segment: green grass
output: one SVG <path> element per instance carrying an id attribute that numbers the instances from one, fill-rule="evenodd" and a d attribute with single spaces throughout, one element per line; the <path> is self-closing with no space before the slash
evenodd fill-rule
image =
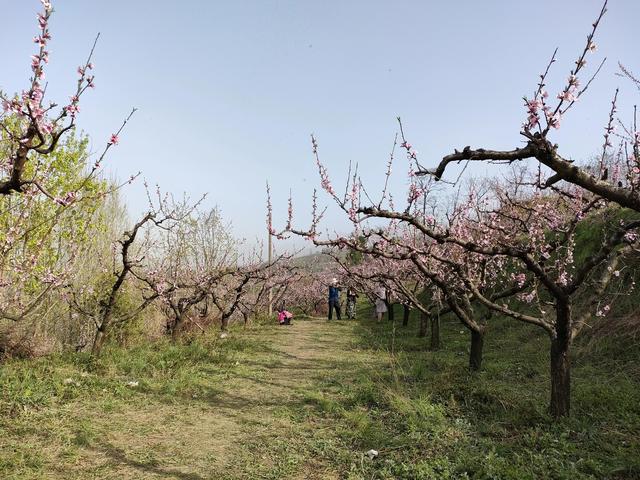
<path id="1" fill-rule="evenodd" d="M 218 394 L 236 367 L 235 363 L 241 352 L 248 354 L 263 347 L 257 339 L 249 341 L 240 336 L 222 341 L 211 335 L 191 342 L 174 345 L 164 341 L 140 346 L 127 350 L 116 348 L 107 349 L 98 361 L 84 354 L 70 354 L 30 360 L 10 361 L 0 366 L 0 478 L 58 478 L 52 471 L 63 464 L 74 464 L 82 475 L 75 477 L 76 468 L 59 474 L 59 478 L 81 478 L 91 471 L 92 458 L 87 458 L 87 452 L 114 457 L 122 453 L 110 446 L 109 438 L 130 434 L 136 444 L 130 460 L 151 469 L 157 461 L 153 456 L 159 454 L 152 444 L 145 445 L 145 435 L 152 433 L 164 422 L 172 423 L 189 422 L 201 411 L 200 405 Z M 95 478 L 111 478 L 108 463 L 103 471 L 99 470 Z"/>
<path id="2" fill-rule="evenodd" d="M 426 353 L 423 340 L 415 338 L 415 320 L 408 329 L 391 329 L 389 324 L 366 323 L 359 328 L 352 347 L 388 358 L 388 367 L 375 372 L 365 371 L 332 378 L 329 385 L 341 393 L 339 402 L 318 401 L 319 410 L 335 416 L 344 427 L 343 437 L 357 449 L 377 448 L 383 452 L 381 461 L 370 463 L 362 478 L 465 478 L 482 479 L 565 478 L 569 479 L 640 478 L 640 378 L 629 373 L 638 371 L 639 346 L 622 358 L 608 358 L 606 350 L 594 358 L 588 351 L 582 355 L 578 344 L 574 360 L 572 417 L 556 422 L 548 416 L 546 408 L 549 395 L 547 337 L 532 327 L 504 320 L 493 320 L 486 340 L 484 369 L 475 375 L 467 370 L 468 332 L 456 322 L 447 319 L 442 325 L 443 351 Z"/>
<path id="3" fill-rule="evenodd" d="M 371 311 L 362 307 L 357 321 L 296 320 L 291 328 L 260 325 L 248 330 L 236 330 L 224 341 L 214 335 L 197 337 L 175 345 L 162 341 L 129 349 L 109 348 L 97 362 L 86 355 L 62 355 L 42 359 L 10 361 L 0 367 L 0 479 L 81 478 L 279 479 L 283 478 L 416 479 L 640 479 L 640 346 L 607 338 L 577 344 L 574 352 L 572 417 L 555 423 L 548 415 L 548 339 L 538 328 L 500 319 L 490 320 L 482 372 L 472 373 L 467 369 L 469 334 L 458 322 L 445 318 L 442 323 L 442 351 L 426 351 L 427 339 L 416 339 L 417 319 L 412 317 L 408 327 L 370 320 Z M 364 453 L 371 448 L 379 451 L 379 457 L 371 461 Z"/>

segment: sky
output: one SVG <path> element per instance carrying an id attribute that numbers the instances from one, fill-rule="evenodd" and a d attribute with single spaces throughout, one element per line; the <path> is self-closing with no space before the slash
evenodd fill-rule
<path id="1" fill-rule="evenodd" d="M 531 94 L 554 49 L 558 47 L 557 61 L 552 68 L 548 89 L 552 95 L 561 90 L 603 2 L 599 0 L 486 0 L 414 1 L 402 0 L 251 0 L 154 0 L 53 0 L 55 11 L 51 21 L 51 61 L 47 69 L 48 98 L 64 103 L 74 90 L 77 66 L 84 62 L 97 33 L 101 33 L 94 57 L 97 88 L 83 96 L 78 124 L 90 137 L 93 151 L 99 152 L 133 106 L 139 109 L 105 162 L 106 173 L 124 179 L 140 170 L 148 183 L 180 196 L 185 191 L 195 200 L 208 191 L 206 206 L 219 205 L 225 218 L 232 222 L 235 234 L 251 242 L 266 235 L 265 182 L 271 183 L 275 227 L 285 225 L 289 191 L 293 196 L 296 227 L 308 228 L 311 193 L 320 184 L 311 149 L 310 134 L 317 135 L 321 157 L 337 188 L 345 184 L 349 163 L 357 163 L 365 188 L 373 195 L 381 190 L 399 115 L 422 164 L 433 167 L 441 157 L 465 146 L 510 149 L 521 145 L 520 127 L 526 116 L 522 96 Z M 620 85 L 619 115 L 629 117 L 640 96 L 630 83 L 616 75 L 618 61 L 639 73 L 640 0 L 610 0 L 608 11 L 596 36 L 597 52 L 588 57 L 588 75 L 605 56 L 608 60 L 589 90 L 552 136 L 564 156 L 583 161 L 599 151 L 614 89 Z M 39 0 L 0 0 L 0 89 L 12 93 L 27 87 Z M 141 180 L 122 190 L 132 218 L 139 216 L 147 206 Z M 332 232 L 348 230 L 347 217 L 332 206 L 330 199 L 320 193 L 320 204 L 330 206 L 322 227 Z M 408 161 L 397 154 L 391 187 L 398 200 L 406 197 Z M 497 174 L 497 167 L 474 165 L 466 175 Z"/>

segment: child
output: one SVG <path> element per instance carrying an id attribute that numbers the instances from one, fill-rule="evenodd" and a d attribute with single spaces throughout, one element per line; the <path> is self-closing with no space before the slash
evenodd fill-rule
<path id="1" fill-rule="evenodd" d="M 278 317 L 279 325 L 291 325 L 291 320 L 293 316 L 294 315 L 290 312 L 284 309 L 278 311 Z"/>
<path id="2" fill-rule="evenodd" d="M 347 317 L 350 319 L 356 319 L 356 301 L 358 296 L 355 290 L 351 286 L 347 288 L 346 296 L 347 300 L 346 307 Z"/>

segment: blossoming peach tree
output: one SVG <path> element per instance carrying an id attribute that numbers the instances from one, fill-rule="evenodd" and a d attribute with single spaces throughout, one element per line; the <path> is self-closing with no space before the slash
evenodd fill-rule
<path id="1" fill-rule="evenodd" d="M 333 245 L 396 260 L 409 260 L 444 296 L 449 308 L 472 330 L 471 362 L 473 368 L 473 350 L 481 351 L 481 339 L 486 328 L 473 317 L 474 305 L 481 305 L 504 316 L 535 325 L 545 330 L 550 337 L 550 411 L 556 418 L 570 413 L 570 350 L 572 342 L 594 317 L 603 315 L 610 307 L 606 292 L 612 280 L 618 276 L 625 257 L 637 250 L 640 218 L 624 213 L 624 207 L 639 213 L 640 201 L 637 192 L 640 164 L 635 116 L 631 129 L 618 122 L 623 131 L 616 136 L 621 141 L 616 152 L 611 152 L 615 119 L 617 92 L 613 99 L 599 165 L 580 167 L 560 156 L 558 147 L 549 140 L 550 131 L 560 128 L 561 120 L 586 91 L 600 69 L 582 87 L 580 79 L 588 55 L 595 51 L 595 33 L 606 11 L 606 1 L 587 38 L 586 45 L 571 71 L 566 85 L 553 103 L 546 91 L 546 80 L 556 55 L 542 75 L 533 97 L 525 100 L 528 116 L 521 132 L 527 142 L 524 147 L 508 151 L 465 148 L 445 157 L 433 171 L 419 164 L 417 152 L 407 140 L 400 122 L 400 147 L 405 150 L 410 166 L 407 205 L 403 211 L 395 209 L 385 186 L 379 202 L 371 202 L 357 174 L 349 175 L 344 197 L 337 194 L 319 157 L 317 140 L 312 138 L 313 151 L 319 173 L 321 186 L 353 223 L 357 231 L 371 219 L 385 219 L 390 225 L 375 232 L 382 241 L 366 250 L 347 237 L 319 239 L 318 226 L 322 217 L 314 192 L 311 227 L 306 230 L 297 230 L 292 226 L 291 205 L 286 228 L 280 233 L 269 227 L 274 235 L 282 236 L 289 232 L 305 236 L 318 245 Z M 429 215 L 419 206 L 435 189 L 447 166 L 454 162 L 479 161 L 508 164 L 529 158 L 538 160 L 540 166 L 532 171 L 526 168 L 513 169 L 505 181 L 475 182 L 468 186 L 466 194 L 451 206 Z M 577 245 L 577 232 L 596 228 L 599 242 L 584 254 L 585 245 Z M 587 300 L 576 301 L 587 289 L 592 293 Z"/>
<path id="2" fill-rule="evenodd" d="M 526 142 L 524 147 L 506 151 L 467 147 L 444 157 L 435 168 L 430 169 L 419 165 L 416 174 L 431 176 L 438 180 L 442 179 L 448 167 L 452 164 L 463 162 L 486 162 L 502 164 L 534 159 L 540 164 L 540 173 L 535 181 L 538 189 L 552 189 L 563 181 L 573 184 L 602 198 L 633 210 L 640 211 L 640 134 L 637 121 L 637 108 L 633 106 L 631 122 L 625 122 L 618 117 L 618 90 L 614 91 L 607 122 L 604 127 L 602 153 L 598 165 L 579 165 L 559 153 L 560 147 L 549 139 L 551 132 L 560 128 L 562 120 L 586 92 L 598 74 L 606 59 L 602 61 L 590 77 L 583 78 L 589 56 L 597 51 L 595 37 L 599 26 L 607 10 L 606 0 L 587 37 L 585 46 L 569 73 L 564 88 L 554 97 L 549 95 L 546 83 L 549 77 L 552 65 L 556 62 L 556 51 L 542 74 L 532 97 L 523 97 L 527 115 L 520 132 Z M 640 81 L 629 69 L 619 64 L 621 75 L 627 78 L 640 90 Z"/>
<path id="3" fill-rule="evenodd" d="M 49 21 L 53 11 L 52 1 L 41 0 L 43 10 L 37 15 L 38 25 L 38 34 L 33 38 L 38 50 L 31 57 L 31 75 L 28 86 L 21 93 L 12 96 L 0 91 L 0 99 L 2 106 L 0 117 L 0 126 L 3 143 L 8 144 L 7 153 L 0 158 L 0 195 L 9 195 L 13 193 L 23 193 L 36 190 L 60 204 L 66 205 L 75 201 L 78 192 L 72 188 L 62 196 L 55 196 L 49 192 L 46 182 L 47 158 L 58 146 L 63 136 L 75 128 L 77 117 L 80 111 L 80 100 L 84 93 L 95 86 L 94 65 L 91 60 L 96 43 L 95 42 L 86 61 L 78 67 L 78 77 L 75 87 L 66 104 L 61 107 L 54 101 L 46 102 L 45 66 L 49 63 L 49 54 L 48 45 L 52 38 L 49 28 Z M 120 133 L 133 113 L 133 110 L 117 132 L 111 135 L 102 153 L 86 174 L 86 178 L 91 178 L 99 169 L 108 150 L 118 143 Z"/>
<path id="4" fill-rule="evenodd" d="M 80 99 L 87 90 L 94 87 L 94 66 L 91 60 L 93 47 L 86 61 L 78 69 L 78 79 L 68 102 L 60 107 L 54 102 L 46 102 L 45 68 L 49 60 L 49 42 L 53 39 L 48 25 L 53 11 L 52 2 L 42 0 L 42 10 L 37 16 L 38 32 L 34 39 L 37 51 L 31 58 L 31 77 L 27 86 L 20 94 L 10 95 L 0 90 L 0 221 L 4 227 L 0 237 L 0 316 L 14 320 L 36 315 L 38 307 L 50 300 L 52 292 L 67 284 L 92 228 L 99 228 L 96 212 L 106 195 L 134 179 L 135 175 L 121 185 L 110 185 L 99 177 L 100 168 L 108 151 L 119 142 L 118 136 L 131 116 L 127 117 L 119 130 L 111 136 L 96 160 L 90 162 L 86 137 L 75 133 L 76 121 L 80 108 Z"/>

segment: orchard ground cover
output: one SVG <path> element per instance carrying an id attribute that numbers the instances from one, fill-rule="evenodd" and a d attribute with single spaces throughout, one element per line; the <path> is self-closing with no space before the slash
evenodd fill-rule
<path id="1" fill-rule="evenodd" d="M 408 327 L 373 322 L 369 307 L 361 307 L 358 321 L 298 320 L 289 328 L 258 324 L 247 330 L 233 329 L 227 340 L 208 335 L 184 339 L 179 343 L 142 344 L 125 350 L 109 347 L 97 361 L 78 355 L 9 362 L 1 366 L 0 421 L 0 475 L 8 479 L 63 478 L 291 479 L 314 478 L 518 479 L 529 478 L 638 478 L 640 474 L 640 368 L 637 343 L 602 339 L 576 346 L 574 357 L 575 406 L 571 417 L 556 422 L 547 414 L 548 354 L 542 332 L 532 327 L 498 319 L 490 323 L 483 371 L 471 374 L 467 368 L 468 333 L 455 320 L 442 318 L 443 350 L 426 352 L 424 339 L 415 338 L 417 319 L 412 318 Z M 380 454 L 372 461 L 364 453 L 372 448 Z"/>

